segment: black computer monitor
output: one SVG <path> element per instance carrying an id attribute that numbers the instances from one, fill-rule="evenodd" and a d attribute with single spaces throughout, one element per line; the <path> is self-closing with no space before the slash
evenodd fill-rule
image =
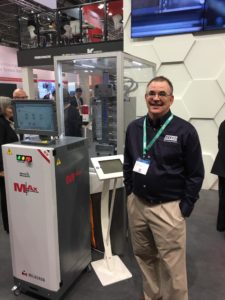
<path id="1" fill-rule="evenodd" d="M 16 133 L 21 134 L 39 135 L 49 137 L 58 135 L 57 121 L 56 112 L 56 106 L 53 100 L 13 100 L 12 103 L 14 118 L 15 129 Z"/>

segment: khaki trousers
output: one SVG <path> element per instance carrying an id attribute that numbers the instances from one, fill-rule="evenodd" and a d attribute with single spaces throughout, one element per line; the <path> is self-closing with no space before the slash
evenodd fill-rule
<path id="1" fill-rule="evenodd" d="M 188 300 L 186 265 L 186 223 L 181 213 L 179 206 L 179 201 L 174 201 L 161 204 L 153 205 L 131 193 L 128 198 L 127 204 L 129 224 L 134 254 L 142 273 L 144 295 L 146 300 L 156 300 L 160 299 L 167 300 Z"/>

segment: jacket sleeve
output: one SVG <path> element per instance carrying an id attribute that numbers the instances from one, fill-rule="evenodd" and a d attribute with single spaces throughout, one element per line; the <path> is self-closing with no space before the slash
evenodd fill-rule
<path id="1" fill-rule="evenodd" d="M 220 128 L 219 126 L 218 139 L 218 147 L 219 151 L 224 151 L 225 149 L 225 120 L 223 123 L 222 121 Z"/>
<path id="2" fill-rule="evenodd" d="M 132 157 L 130 152 L 131 148 L 130 142 L 129 139 L 129 128 L 126 133 L 125 143 L 124 156 L 123 175 L 124 173 L 124 183 L 127 195 L 131 194 L 133 186 L 132 180 L 133 166 L 133 162 Z"/>
<path id="3" fill-rule="evenodd" d="M 0 126 L 0 171 L 3 171 L 3 161 L 2 150 L 2 146 L 5 142 L 6 131 L 5 127 L 2 123 L 1 121 Z"/>
<path id="4" fill-rule="evenodd" d="M 196 131 L 193 127 L 191 132 L 188 135 L 186 140 L 184 144 L 184 153 L 185 177 L 186 178 L 185 183 L 185 193 L 183 199 L 181 199 L 180 206 L 181 211 L 184 217 L 189 217 L 194 207 L 195 203 L 199 197 L 199 192 L 201 188 L 203 182 L 204 176 L 204 167 L 203 163 L 201 147 L 198 135 Z"/>

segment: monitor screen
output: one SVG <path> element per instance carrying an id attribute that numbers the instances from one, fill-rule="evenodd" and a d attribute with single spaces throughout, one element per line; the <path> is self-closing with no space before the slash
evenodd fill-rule
<path id="1" fill-rule="evenodd" d="M 51 100 L 13 100 L 12 102 L 14 118 L 15 128 L 15 132 L 22 134 L 31 134 L 49 136 L 54 136 L 58 135 L 56 113 L 56 108 L 55 103 Z"/>
<path id="2" fill-rule="evenodd" d="M 123 170 L 123 165 L 120 159 L 113 159 L 111 160 L 99 160 L 99 164 L 104 174 L 115 173 L 124 171 Z"/>
<path id="3" fill-rule="evenodd" d="M 204 4 L 205 0 L 132 0 L 131 36 L 134 38 L 165 35 L 171 34 L 182 33 L 187 33 L 199 31 L 203 29 L 204 15 Z"/>
<path id="4" fill-rule="evenodd" d="M 38 84 L 38 93 L 39 99 L 52 99 L 52 94 L 54 90 L 55 92 L 55 84 L 56 83 L 52 82 L 39 81 Z"/>
<path id="5" fill-rule="evenodd" d="M 204 24 L 204 30 L 208 30 L 225 29 L 225 1 L 217 0 L 205 0 L 205 5 Z"/>

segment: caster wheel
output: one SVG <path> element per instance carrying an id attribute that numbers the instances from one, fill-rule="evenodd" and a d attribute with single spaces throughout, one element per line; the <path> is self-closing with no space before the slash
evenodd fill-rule
<path id="1" fill-rule="evenodd" d="M 13 292 L 15 296 L 19 296 L 21 294 L 21 290 L 20 287 L 16 286 L 15 285 L 12 289 L 12 293 Z"/>
<path id="2" fill-rule="evenodd" d="M 86 268 L 86 272 L 89 273 L 92 271 L 92 268 L 90 263 Z"/>

